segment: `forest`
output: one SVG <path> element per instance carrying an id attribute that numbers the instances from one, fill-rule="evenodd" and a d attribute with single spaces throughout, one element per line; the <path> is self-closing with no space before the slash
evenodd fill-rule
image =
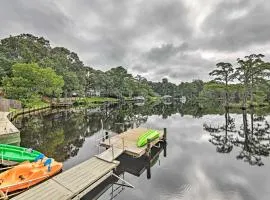
<path id="1" fill-rule="evenodd" d="M 181 82 L 177 84 L 172 83 L 165 77 L 158 82 L 150 81 L 140 75 L 134 76 L 128 72 L 126 68 L 122 66 L 113 67 L 106 71 L 97 70 L 93 67 L 87 66 L 82 62 L 77 54 L 63 47 L 52 47 L 49 41 L 42 37 L 38 37 L 30 34 L 21 34 L 16 36 L 11 36 L 0 40 L 0 85 L 3 95 L 7 98 L 20 100 L 24 106 L 29 106 L 34 102 L 38 102 L 50 97 L 69 97 L 75 94 L 81 97 L 85 97 L 90 96 L 98 92 L 102 97 L 109 97 L 121 99 L 137 96 L 144 96 L 145 98 L 158 97 L 169 95 L 175 98 L 186 96 L 188 100 L 201 105 L 208 105 L 209 101 L 213 104 L 222 104 L 226 106 L 246 107 L 249 106 L 262 106 L 269 105 L 270 98 L 269 83 L 269 63 L 264 61 L 264 55 L 260 54 L 252 54 L 241 59 L 237 58 L 237 67 L 227 62 L 221 62 L 216 65 L 216 69 L 209 73 L 212 80 L 205 82 L 201 80 L 194 80 L 190 82 Z"/>

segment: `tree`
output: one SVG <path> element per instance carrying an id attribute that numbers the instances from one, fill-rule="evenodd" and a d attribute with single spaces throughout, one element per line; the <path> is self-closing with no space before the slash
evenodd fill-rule
<path id="1" fill-rule="evenodd" d="M 217 69 L 216 69 L 209 73 L 210 76 L 214 76 L 215 77 L 214 79 L 215 81 L 225 83 L 225 104 L 227 108 L 228 106 L 229 101 L 228 98 L 228 84 L 233 78 L 233 74 L 234 70 L 231 64 L 229 63 L 228 63 L 221 62 L 216 64 Z"/>
<path id="2" fill-rule="evenodd" d="M 251 106 L 253 106 L 254 96 L 254 88 L 258 82 L 264 82 L 267 75 L 268 77 L 269 75 L 269 63 L 266 63 L 261 59 L 265 56 L 261 54 L 252 54 L 248 56 L 246 56 L 242 59 L 238 58 L 237 61 L 239 65 L 239 66 L 236 70 L 234 76 L 235 77 L 242 83 L 244 87 L 243 101 L 242 105 L 244 109 L 247 105 L 248 94 L 250 94 L 251 98 L 250 97 L 251 102 Z"/>
<path id="3" fill-rule="evenodd" d="M 29 99 L 41 96 L 50 96 L 54 94 L 58 96 L 61 94 L 63 85 L 64 85 L 64 81 L 62 77 L 57 75 L 51 68 L 41 68 L 36 64 L 26 64 L 18 63 L 12 66 L 12 73 L 11 77 L 5 77 L 3 80 L 3 86 L 7 97 L 22 100 L 24 104 L 28 99 Z"/>
<path id="4" fill-rule="evenodd" d="M 55 70 L 56 74 L 63 77 L 65 81 L 65 90 L 72 91 L 76 88 L 75 92 L 80 93 L 84 89 L 81 87 L 85 87 L 85 77 L 86 68 L 83 63 L 79 58 L 77 54 L 63 47 L 57 47 L 53 48 L 50 46 L 50 42 L 42 37 L 37 37 L 33 35 L 29 34 L 21 34 L 16 36 L 12 36 L 5 38 L 0 41 L 0 78 L 6 76 L 11 77 L 11 66 L 16 63 L 37 63 L 39 66 L 44 68 L 49 67 Z M 72 79 L 72 83 L 76 83 L 75 86 L 67 82 Z"/>

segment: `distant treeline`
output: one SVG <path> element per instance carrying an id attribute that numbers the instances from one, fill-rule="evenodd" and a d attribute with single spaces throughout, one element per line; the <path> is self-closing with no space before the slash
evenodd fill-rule
<path id="1" fill-rule="evenodd" d="M 234 69 L 230 63 L 217 63 L 217 69 L 209 74 L 215 77 L 214 81 L 206 82 L 199 80 L 194 80 L 191 82 L 182 82 L 178 85 L 170 82 L 166 77 L 159 82 L 149 81 L 140 75 L 134 76 L 121 66 L 115 67 L 107 71 L 97 70 L 84 64 L 79 58 L 77 54 L 63 47 L 51 47 L 50 42 L 42 37 L 37 37 L 30 34 L 22 34 L 15 36 L 11 36 L 0 41 L 0 85 L 5 96 L 9 98 L 21 100 L 24 105 L 49 97 L 68 97 L 73 95 L 84 96 L 99 95 L 107 97 L 124 98 L 130 98 L 137 96 L 151 97 L 169 95 L 173 97 L 177 97 L 186 96 L 188 100 L 196 102 L 221 101 L 226 103 L 230 102 L 238 102 L 242 100 L 246 102 L 250 101 L 254 102 L 265 103 L 269 101 L 270 97 L 267 76 L 267 63 L 263 62 L 263 55 L 251 55 L 242 59 L 238 59 L 238 67 Z M 235 80 L 238 80 L 233 84 L 231 83 Z"/>
<path id="2" fill-rule="evenodd" d="M 79 58 L 77 54 L 63 47 L 51 47 L 50 42 L 42 37 L 37 37 L 30 34 L 22 34 L 17 36 L 11 36 L 0 41 L 0 84 L 7 98 L 12 98 L 21 100 L 25 104 L 33 101 L 37 101 L 44 97 L 58 97 L 71 96 L 75 94 L 79 96 L 85 96 L 98 94 L 102 96 L 119 98 L 139 96 L 149 97 L 168 94 L 174 96 L 186 93 L 197 93 L 202 89 L 203 81 L 196 81 L 190 85 L 189 83 L 183 83 L 178 86 L 169 82 L 166 78 L 161 82 L 151 82 L 139 75 L 133 76 L 122 66 L 116 67 L 104 72 L 85 65 Z"/>

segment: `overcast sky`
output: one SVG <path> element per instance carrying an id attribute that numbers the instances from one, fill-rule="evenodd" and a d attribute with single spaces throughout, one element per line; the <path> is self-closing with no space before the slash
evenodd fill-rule
<path id="1" fill-rule="evenodd" d="M 24 0 L 0 0 L 0 38 L 23 33 L 31 33 L 38 36 L 42 36 L 50 40 L 53 46 L 63 46 L 77 53 L 81 59 L 86 65 L 99 69 L 105 70 L 117 66 L 123 66 L 135 75 L 140 74 L 149 79 L 157 81 L 164 77 L 168 77 L 173 82 L 189 81 L 197 79 L 209 80 L 208 74 L 214 67 L 217 62 L 222 61 L 234 62 L 236 58 L 255 53 L 264 53 L 268 57 L 270 50 L 270 0 L 264 0 L 129 0 Z"/>

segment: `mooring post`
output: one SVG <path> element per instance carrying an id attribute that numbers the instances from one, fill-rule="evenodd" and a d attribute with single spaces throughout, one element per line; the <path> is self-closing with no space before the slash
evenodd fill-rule
<path id="1" fill-rule="evenodd" d="M 149 161 L 150 159 L 151 161 L 151 140 L 149 139 L 147 139 L 147 146 L 146 151 L 146 155 Z"/>
<path id="2" fill-rule="evenodd" d="M 147 139 L 147 147 L 146 151 L 147 161 L 147 168 L 146 166 L 147 170 L 147 179 L 150 179 L 151 177 L 151 164 L 150 166 L 151 160 L 151 140 L 149 139 Z"/>
<path id="3" fill-rule="evenodd" d="M 164 130 L 163 141 L 166 142 L 167 140 L 167 128 L 164 128 Z"/>
<path id="4" fill-rule="evenodd" d="M 150 160 L 147 164 L 147 179 L 151 179 L 151 171 Z"/>
<path id="5" fill-rule="evenodd" d="M 163 144 L 163 156 L 166 157 L 167 157 L 167 143 L 165 141 Z"/>

